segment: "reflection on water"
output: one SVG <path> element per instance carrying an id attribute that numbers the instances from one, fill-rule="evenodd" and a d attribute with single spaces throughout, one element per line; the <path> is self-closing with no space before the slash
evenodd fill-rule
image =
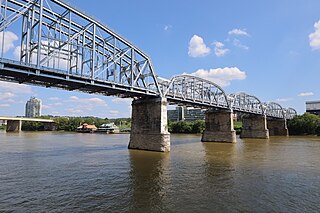
<path id="1" fill-rule="evenodd" d="M 9 134 L 0 131 L 0 212 L 100 212 L 289 212 L 317 212 L 320 208 L 320 137 L 273 137 L 269 140 L 239 139 L 237 144 L 217 143 L 200 143 L 200 135 L 171 135 L 172 147 L 170 153 L 147 152 L 127 149 L 129 135 L 104 135 L 49 132 Z"/>
<path id="2" fill-rule="evenodd" d="M 128 209 L 132 212 L 138 212 L 163 211 L 162 207 L 164 206 L 164 198 L 166 195 L 165 187 L 168 183 L 167 182 L 168 175 L 165 172 L 165 168 L 168 167 L 168 162 L 169 154 L 167 153 L 147 152 L 143 151 L 143 152 L 135 150 L 129 150 L 131 170 L 130 171 L 130 181 L 132 189 L 131 201 Z"/>

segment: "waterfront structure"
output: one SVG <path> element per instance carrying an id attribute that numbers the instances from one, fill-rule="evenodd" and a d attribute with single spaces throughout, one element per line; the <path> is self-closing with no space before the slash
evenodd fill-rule
<path id="1" fill-rule="evenodd" d="M 123 98 L 133 98 L 132 107 L 132 124 L 129 148 L 157 151 L 170 151 L 170 135 L 167 128 L 167 104 L 206 109 L 205 122 L 205 130 L 202 137 L 202 142 L 236 142 L 233 124 L 234 113 L 240 112 L 249 115 L 244 121 L 244 132 L 242 137 L 248 137 L 269 138 L 270 132 L 281 135 L 287 134 L 286 120 L 291 119 L 298 113 L 292 108 L 285 109 L 277 103 L 264 103 L 258 98 L 253 95 L 242 93 L 227 94 L 220 86 L 208 80 L 190 75 L 178 75 L 168 79 L 160 78 L 155 72 L 149 56 L 125 39 L 101 23 L 63 1 L 55 0 L 37 0 L 33 1 L 17 0 L 1 0 L 0 7 L 3 16 L 0 20 L 0 31 L 11 30 L 21 35 L 18 42 L 21 47 L 19 59 L 6 58 L 2 48 L 0 52 L 0 80 L 59 88 L 72 91 L 76 90 L 83 92 Z M 268 126 L 271 120 L 281 121 Z M 20 30 L 15 26 L 21 26 Z"/>
<path id="2" fill-rule="evenodd" d="M 34 97 L 31 97 L 30 100 L 27 101 L 25 108 L 25 117 L 37 117 L 41 116 L 41 109 L 42 105 L 41 100 Z"/>
<path id="3" fill-rule="evenodd" d="M 103 124 L 99 127 L 97 128 L 96 132 L 107 133 L 120 133 L 120 130 L 118 126 L 117 127 L 114 123 L 110 123 L 108 124 Z"/>
<path id="4" fill-rule="evenodd" d="M 176 109 L 172 110 L 168 110 L 168 120 L 171 121 L 187 121 L 204 120 L 205 118 L 205 111 L 207 111 L 203 109 L 191 108 L 186 107 L 182 106 L 177 106 Z"/>
<path id="5" fill-rule="evenodd" d="M 90 125 L 86 123 L 83 124 L 78 127 L 77 127 L 76 131 L 78 132 L 85 133 L 92 133 L 96 131 L 97 129 L 98 128 L 94 125 Z"/>
<path id="6" fill-rule="evenodd" d="M 318 101 L 307 101 L 306 104 L 306 112 L 320 116 L 320 100 Z"/>

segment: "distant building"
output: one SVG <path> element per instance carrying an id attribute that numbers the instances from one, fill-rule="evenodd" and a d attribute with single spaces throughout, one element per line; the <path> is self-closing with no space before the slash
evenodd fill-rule
<path id="1" fill-rule="evenodd" d="M 205 118 L 205 110 L 201 109 L 188 108 L 186 107 L 179 106 L 174 110 L 167 110 L 168 120 L 173 121 L 189 121 L 200 120 L 204 120 Z"/>
<path id="2" fill-rule="evenodd" d="M 306 104 L 306 112 L 320 116 L 320 101 L 307 101 Z"/>
<path id="3" fill-rule="evenodd" d="M 97 130 L 97 127 L 94 125 L 90 125 L 86 123 L 83 124 L 76 129 L 77 132 L 88 133 L 92 133 Z"/>
<path id="4" fill-rule="evenodd" d="M 31 97 L 30 100 L 27 101 L 25 111 L 25 116 L 28 117 L 34 117 L 41 116 L 41 107 L 42 105 L 41 100 L 34 97 Z"/>

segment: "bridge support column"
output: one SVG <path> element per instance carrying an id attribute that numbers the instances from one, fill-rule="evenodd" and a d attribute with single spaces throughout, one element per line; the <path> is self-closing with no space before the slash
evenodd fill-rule
<path id="1" fill-rule="evenodd" d="M 205 131 L 203 132 L 201 141 L 204 142 L 236 142 L 236 133 L 234 129 L 233 120 L 233 112 L 229 110 L 222 110 L 210 111 L 208 110 L 205 115 Z"/>
<path id="2" fill-rule="evenodd" d="M 22 121 L 20 120 L 7 120 L 7 126 L 6 131 L 9 132 L 20 132 L 21 130 L 22 125 Z"/>
<path id="3" fill-rule="evenodd" d="M 269 131 L 270 136 L 289 136 L 289 134 L 287 126 L 287 120 L 285 119 L 271 119 L 267 121 L 267 124 Z"/>
<path id="4" fill-rule="evenodd" d="M 240 136 L 242 138 L 255 138 L 268 139 L 269 137 L 269 130 L 267 129 L 267 125 L 266 116 L 256 115 L 247 115 L 249 116 L 244 116 L 242 122 L 243 125 L 242 130 Z"/>
<path id="5" fill-rule="evenodd" d="M 167 121 L 167 100 L 164 98 L 157 98 L 153 99 L 134 100 L 132 103 L 132 122 L 130 140 L 128 147 L 130 149 L 135 149 L 155 151 L 166 152 L 170 152 L 170 133 L 168 132 Z"/>

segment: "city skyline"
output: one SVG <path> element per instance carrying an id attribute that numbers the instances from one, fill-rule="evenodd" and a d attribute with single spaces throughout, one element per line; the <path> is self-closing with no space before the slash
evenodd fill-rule
<path id="1" fill-rule="evenodd" d="M 317 81 L 319 76 L 320 38 L 320 17 L 319 13 L 320 3 L 316 1 L 299 1 L 294 5 L 289 1 L 252 3 L 247 1 L 230 5 L 231 1 L 220 3 L 209 1 L 204 1 L 200 4 L 195 1 L 184 1 L 184 4 L 176 2 L 165 1 L 153 3 L 146 1 L 126 2 L 127 7 L 122 7 L 123 12 L 112 11 L 104 12 L 103 6 L 91 5 L 85 0 L 71 0 L 70 4 L 76 7 L 99 20 L 137 46 L 149 55 L 154 65 L 157 75 L 165 78 L 184 73 L 191 74 L 211 80 L 221 86 L 228 93 L 243 91 L 256 96 L 264 102 L 275 101 L 279 103 L 284 107 L 293 107 L 300 113 L 305 112 L 305 101 L 320 100 L 319 88 Z M 92 116 L 113 118 L 131 116 L 131 100 L 97 95 L 91 95 L 78 92 L 70 92 L 62 90 L 0 82 L 0 115 L 24 115 L 24 104 L 31 95 L 43 100 L 43 114 L 57 115 Z M 19 35 L 7 30 L 4 34 L 6 41 L 5 49 L 8 57 L 15 58 L 19 49 Z M 119 7 L 121 3 L 100 1 L 100 5 L 105 4 L 112 8 Z M 130 14 L 131 10 L 145 12 L 141 13 Z"/>

